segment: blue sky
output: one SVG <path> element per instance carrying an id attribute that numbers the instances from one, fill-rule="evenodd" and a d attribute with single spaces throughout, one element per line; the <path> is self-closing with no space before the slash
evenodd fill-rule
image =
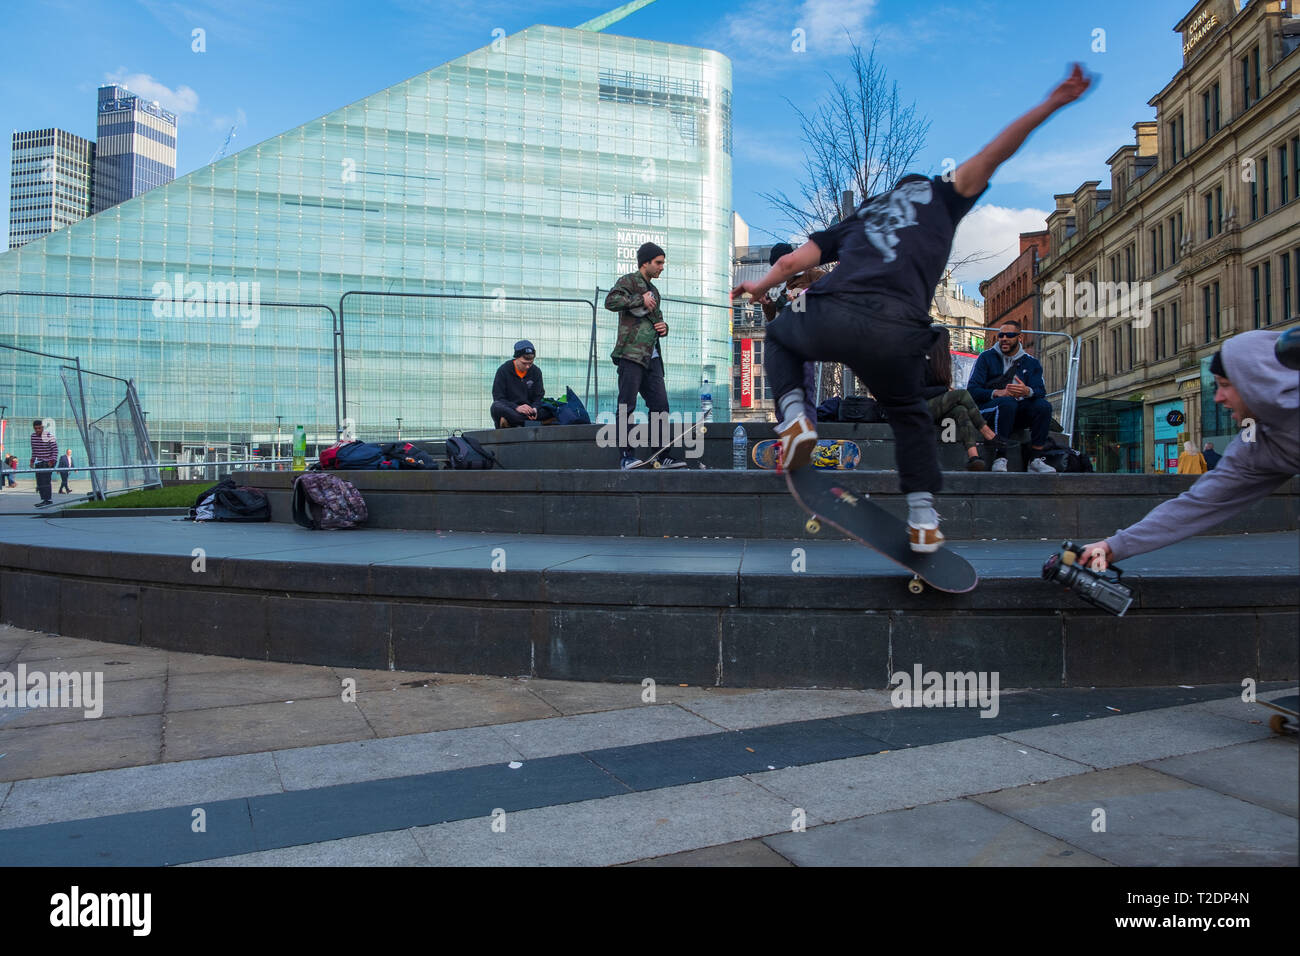
<path id="1" fill-rule="evenodd" d="M 1102 77 L 1095 91 L 1040 130 L 999 174 L 958 235 L 956 253 L 982 250 L 994 257 L 959 274 L 969 290 L 1014 258 L 1017 232 L 1040 228 L 1056 193 L 1070 192 L 1088 178 L 1109 184 L 1105 159 L 1133 138 L 1132 123 L 1155 117 L 1147 102 L 1181 66 L 1180 38 L 1172 28 L 1191 8 L 1193 0 L 1102 0 L 1084 5 L 973 0 L 931 3 L 914 0 L 740 0 L 733 2 L 658 0 L 614 26 L 609 32 L 720 50 L 733 60 L 734 207 L 753 227 L 751 242 L 772 241 L 761 230 L 787 235 L 790 227 L 759 195 L 769 191 L 795 193 L 802 160 L 794 111 L 784 98 L 810 107 L 847 68 L 847 33 L 868 47 L 872 41 L 905 101 L 913 101 L 932 125 L 918 171 L 939 172 L 945 156 L 963 160 L 1044 95 L 1077 59 Z M 537 22 L 572 27 L 618 5 L 616 0 L 477 0 L 472 4 L 419 0 L 124 0 L 98 5 L 80 0 L 50 0 L 6 8 L 7 54 L 0 66 L 0 100 L 4 105 L 0 169 L 9 169 L 10 131 L 57 126 L 91 139 L 95 134 L 95 88 L 113 79 L 157 100 L 180 116 L 178 176 L 208 163 L 237 123 L 233 153 L 491 42 L 494 28 L 513 33 Z M 8 177 L 0 195 L 0 228 L 7 247 Z M 206 53 L 191 50 L 193 29 L 206 32 Z M 791 51 L 793 29 L 806 31 L 806 51 Z M 1104 30 L 1105 52 L 1092 51 L 1096 29 Z"/>

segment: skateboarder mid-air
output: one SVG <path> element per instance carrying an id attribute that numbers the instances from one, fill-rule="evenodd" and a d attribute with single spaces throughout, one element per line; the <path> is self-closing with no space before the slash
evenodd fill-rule
<path id="1" fill-rule="evenodd" d="M 934 552 L 944 544 L 932 498 L 942 487 L 933 420 L 921 395 L 926 355 L 935 338 L 927 311 L 950 253 L 955 227 L 987 187 L 990 175 L 1019 149 L 1031 132 L 1058 110 L 1082 96 L 1093 80 L 1077 63 L 1069 75 L 1044 101 L 1005 128 L 994 140 L 952 172 L 931 178 L 907 174 L 888 192 L 866 199 L 852 214 L 828 229 L 812 234 L 802 247 L 780 258 L 763 278 L 738 285 L 730 294 L 760 296 L 789 277 L 821 264 L 839 262 L 835 269 L 808 288 L 799 309 L 788 306 L 767 326 L 765 368 L 777 402 L 783 467 L 792 471 L 807 465 L 818 436 L 804 409 L 803 362 L 830 361 L 848 364 L 884 408 L 894 433 L 901 491 L 907 495 L 910 548 L 917 552 Z"/>

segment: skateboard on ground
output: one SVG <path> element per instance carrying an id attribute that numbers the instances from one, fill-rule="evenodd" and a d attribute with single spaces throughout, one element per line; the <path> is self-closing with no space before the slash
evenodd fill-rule
<path id="1" fill-rule="evenodd" d="M 701 435 L 706 434 L 707 430 L 705 426 L 707 419 L 702 419 L 693 425 L 682 430 L 680 434 L 675 439 L 659 449 L 647 458 L 634 465 L 629 466 L 628 470 L 649 466 L 658 469 L 663 466 L 659 459 L 661 455 L 681 442 L 697 429 L 699 430 Z"/>
<path id="2" fill-rule="evenodd" d="M 825 470 L 850 470 L 856 468 L 861 458 L 859 446 L 854 442 L 846 440 L 819 439 L 813 452 L 811 462 L 814 468 Z M 767 470 L 778 470 L 780 439 L 770 439 L 757 442 L 751 451 L 751 457 L 756 467 Z"/>
<path id="3" fill-rule="evenodd" d="M 1273 732 L 1279 734 L 1297 734 L 1297 721 L 1300 716 L 1300 696 L 1290 696 L 1267 701 L 1257 699 L 1257 703 L 1276 711 L 1269 719 L 1268 725 Z"/>
<path id="4" fill-rule="evenodd" d="M 907 524 L 870 501 L 866 493 L 853 493 L 837 484 L 840 478 L 807 467 L 784 474 L 788 489 L 798 505 L 810 515 L 804 527 L 811 534 L 819 533 L 822 521 L 913 573 L 907 587 L 912 594 L 922 593 L 925 584 L 944 592 L 963 593 L 972 590 L 978 583 L 978 575 L 970 564 L 945 546 L 932 553 L 913 552 L 909 545 Z"/>

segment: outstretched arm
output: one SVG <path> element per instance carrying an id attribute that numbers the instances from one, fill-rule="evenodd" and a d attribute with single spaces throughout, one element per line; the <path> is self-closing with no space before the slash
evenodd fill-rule
<path id="1" fill-rule="evenodd" d="M 968 197 L 977 196 L 983 191 L 994 171 L 1017 151 L 1031 133 L 1048 119 L 1054 112 L 1082 96 L 1093 82 L 1093 77 L 1083 71 L 1082 65 L 1076 63 L 1067 79 L 1055 88 L 1044 101 L 1010 124 L 991 142 L 973 157 L 956 168 L 954 175 L 954 187 L 959 194 Z"/>
<path id="2" fill-rule="evenodd" d="M 767 274 L 758 280 L 753 280 L 740 284 L 731 291 L 730 296 L 732 300 L 743 294 L 748 293 L 756 297 L 761 296 L 771 288 L 798 274 L 819 264 L 822 251 L 815 242 L 807 241 L 798 249 L 779 258 Z"/>

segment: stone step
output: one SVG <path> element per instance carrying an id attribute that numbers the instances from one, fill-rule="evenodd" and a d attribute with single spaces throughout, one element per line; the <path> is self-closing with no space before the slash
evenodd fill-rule
<path id="1" fill-rule="evenodd" d="M 804 514 L 788 494 L 784 480 L 776 472 L 713 470 L 493 470 L 485 471 L 392 471 L 336 472 L 357 486 L 366 500 L 372 528 L 641 537 L 807 538 Z M 1025 538 L 1089 542 L 1133 523 L 1192 484 L 1195 476 L 1070 474 L 1051 475 L 972 473 L 948 473 L 937 505 L 949 540 Z M 1300 480 L 1292 478 L 1271 495 L 1215 528 L 1215 534 L 1274 532 L 1296 530 Z M 861 471 L 839 473 L 840 484 L 856 493 L 867 494 L 896 516 L 905 517 L 906 507 L 895 472 Z M 291 522 L 292 472 L 246 472 L 237 474 L 238 482 L 262 489 L 271 502 L 273 522 Z"/>

